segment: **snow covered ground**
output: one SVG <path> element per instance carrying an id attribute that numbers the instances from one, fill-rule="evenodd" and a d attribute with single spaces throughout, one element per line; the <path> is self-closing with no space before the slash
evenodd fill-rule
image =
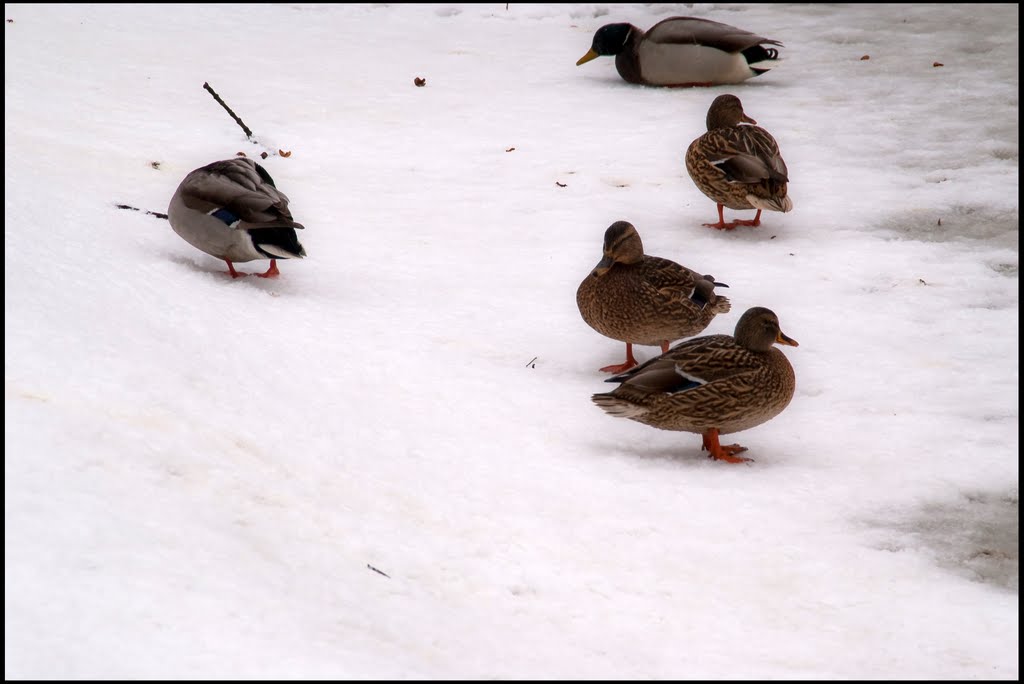
<path id="1" fill-rule="evenodd" d="M 914 678 L 1015 679 L 1019 676 L 1018 569 L 1018 5 L 35 5 L 5 4 L 5 678 Z M 740 466 L 708 461 L 695 434 L 666 432 L 603 414 L 589 396 L 612 388 L 597 368 L 623 360 L 623 346 L 590 330 L 575 308 L 575 287 L 599 260 L 604 229 L 618 219 L 634 222 L 648 250 L 728 282 L 733 311 L 714 320 L 707 333 L 730 333 L 746 307 L 769 306 L 801 347 L 784 349 L 797 372 L 797 396 L 780 417 L 736 437 L 755 462 Z M 180 240 L 162 218 L 116 208 L 117 203 L 161 213 L 186 172 L 239 151 L 258 156 L 290 199 L 309 258 L 282 262 L 280 279 L 227 278 L 224 265 Z M 625 20 L 645 28 L 672 14 L 712 18 L 785 42 L 778 68 L 739 86 L 656 90 L 623 83 L 609 57 L 575 67 L 601 24 Z M 764 214 L 761 228 L 714 232 L 715 206 L 694 187 L 681 161 L 714 96 L 731 91 L 778 141 L 789 167 L 794 212 Z M 254 144 L 201 86 L 207 81 L 253 131 Z"/>

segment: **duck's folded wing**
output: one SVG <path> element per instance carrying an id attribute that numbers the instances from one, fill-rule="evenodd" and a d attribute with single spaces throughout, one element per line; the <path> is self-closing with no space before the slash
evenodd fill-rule
<path id="1" fill-rule="evenodd" d="M 659 43 L 678 44 L 697 44 L 712 47 L 728 52 L 739 52 L 756 45 L 767 44 L 782 46 L 781 42 L 763 37 L 729 25 L 705 19 L 689 17 L 673 17 L 660 22 L 647 31 L 645 35 L 646 40 Z"/>
<path id="2" fill-rule="evenodd" d="M 755 183 L 767 180 L 782 182 L 788 182 L 788 171 L 784 162 L 778 152 L 778 148 L 773 138 L 762 129 L 750 126 L 739 126 L 728 129 L 718 129 L 709 132 L 700 139 L 700 149 L 705 158 L 714 166 L 720 169 L 729 181 L 743 183 Z"/>
<path id="3" fill-rule="evenodd" d="M 256 185 L 244 175 L 215 173 L 198 173 L 185 180 L 181 189 L 183 203 L 191 209 L 207 214 L 223 208 L 246 223 L 246 228 L 276 227 L 284 226 L 298 228 L 303 227 L 293 221 L 287 206 L 288 201 L 285 195 L 270 185 Z"/>
<path id="4" fill-rule="evenodd" d="M 693 271 L 670 260 L 659 257 L 645 256 L 644 280 L 657 290 L 692 291 L 697 277 Z"/>
<path id="5" fill-rule="evenodd" d="M 682 360 L 663 355 L 646 362 L 643 367 L 609 379 L 608 382 L 617 381 L 622 383 L 621 390 L 627 392 L 631 390 L 645 394 L 677 394 L 683 392 L 716 392 L 723 382 L 736 391 L 744 391 L 755 387 L 758 368 L 747 364 L 733 365 L 712 363 L 706 366 L 703 362 L 694 366 Z"/>

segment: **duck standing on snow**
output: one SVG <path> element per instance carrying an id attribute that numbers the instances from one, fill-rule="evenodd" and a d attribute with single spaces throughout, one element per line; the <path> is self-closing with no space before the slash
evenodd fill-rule
<path id="1" fill-rule="evenodd" d="M 307 256 L 294 231 L 305 227 L 293 220 L 287 196 L 277 189 L 269 173 L 259 164 L 248 158 L 239 157 L 216 162 L 190 172 L 179 185 L 170 202 L 168 216 L 172 229 L 193 246 L 227 263 L 230 275 L 234 278 L 246 275 L 235 270 L 233 263 L 270 258 L 270 268 L 264 273 L 255 274 L 261 277 L 275 277 L 279 275 L 276 259 L 301 258 Z"/>
<path id="2" fill-rule="evenodd" d="M 707 449 L 713 459 L 736 463 L 751 460 L 735 455 L 747 450 L 738 444 L 720 445 L 718 436 L 753 428 L 775 417 L 787 407 L 795 393 L 795 373 L 786 356 L 772 345 L 776 343 L 797 347 L 797 342 L 782 333 L 777 315 L 767 308 L 755 307 L 748 310 L 737 323 L 734 335 L 711 335 L 681 342 L 669 351 L 627 372 L 607 379 L 622 384 L 612 392 L 594 394 L 591 399 L 610 415 L 628 418 L 660 429 L 693 432 L 703 436 L 702 450 Z"/>
<path id="3" fill-rule="evenodd" d="M 624 363 L 600 368 L 606 372 L 618 373 L 638 365 L 632 353 L 632 344 L 660 346 L 663 352 L 667 351 L 669 342 L 698 334 L 705 329 L 716 315 L 730 311 L 730 300 L 715 293 L 714 286 L 726 286 L 668 259 L 645 255 L 642 242 L 634 226 L 626 221 L 617 221 L 605 231 L 602 259 L 581 283 L 577 292 L 577 304 L 584 321 L 601 334 L 626 344 L 627 359 Z"/>
<path id="4" fill-rule="evenodd" d="M 778 42 L 723 23 L 693 17 L 670 17 L 656 24 L 646 32 L 629 23 L 616 23 L 603 26 L 594 35 L 591 49 L 577 61 L 577 67 L 600 56 L 615 56 L 618 73 L 626 82 L 654 86 L 684 87 L 735 84 L 770 70 L 778 56 L 778 50 L 764 45 L 783 46 Z"/>
<path id="5" fill-rule="evenodd" d="M 788 171 L 776 141 L 766 130 L 755 125 L 756 121 L 746 115 L 739 99 L 735 95 L 725 94 L 719 96 L 712 102 L 706 117 L 707 132 L 693 141 L 686 152 L 685 162 L 688 173 L 701 192 L 717 203 L 719 222 L 702 224 L 719 229 L 733 229 L 738 225 L 759 226 L 762 210 L 785 212 L 792 210 L 793 204 L 787 194 Z M 758 209 L 754 220 L 735 220 L 726 224 L 722 207 L 738 210 Z"/>

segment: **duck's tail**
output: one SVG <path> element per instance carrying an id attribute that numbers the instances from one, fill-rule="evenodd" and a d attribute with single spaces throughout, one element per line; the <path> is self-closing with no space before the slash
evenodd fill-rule
<path id="1" fill-rule="evenodd" d="M 778 50 L 774 48 L 767 48 L 762 45 L 754 45 L 742 51 L 743 54 L 750 68 L 756 75 L 760 75 L 768 71 L 779 63 L 778 54 Z"/>
<path id="2" fill-rule="evenodd" d="M 793 202 L 788 196 L 764 198 L 751 194 L 746 195 L 747 200 L 755 209 L 782 212 L 790 212 L 793 208 Z"/>
<path id="3" fill-rule="evenodd" d="M 305 257 L 306 253 L 303 247 L 299 242 L 295 230 L 290 227 L 281 227 L 277 226 L 250 230 L 249 233 L 256 250 L 268 257 L 284 259 Z"/>
<path id="4" fill-rule="evenodd" d="M 600 393 L 592 395 L 592 401 L 610 415 L 617 417 L 630 418 L 635 418 L 646 413 L 648 409 L 615 396 L 613 393 Z"/>
<path id="5" fill-rule="evenodd" d="M 690 298 L 692 302 L 698 306 L 701 310 L 706 310 L 710 305 L 710 311 L 707 313 L 717 314 L 730 312 L 731 304 L 728 298 L 717 294 L 714 290 L 715 286 L 728 287 L 726 284 L 716 282 L 709 276 L 704 276 L 696 281 L 695 286 Z"/>
<path id="6" fill-rule="evenodd" d="M 712 312 L 716 314 L 721 314 L 728 313 L 731 309 L 731 302 L 727 297 L 715 294 L 712 301 L 710 303 Z"/>

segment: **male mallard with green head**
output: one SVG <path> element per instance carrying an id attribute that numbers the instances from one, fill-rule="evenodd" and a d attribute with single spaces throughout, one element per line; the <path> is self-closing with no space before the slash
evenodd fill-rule
<path id="1" fill-rule="evenodd" d="M 774 64 L 779 51 L 766 45 L 783 46 L 780 42 L 722 23 L 694 17 L 671 17 L 657 23 L 646 32 L 629 23 L 616 23 L 603 26 L 594 35 L 591 49 L 577 61 L 577 67 L 600 56 L 615 56 L 618 73 L 626 82 L 654 86 L 684 87 L 735 84 L 768 71 Z"/>

